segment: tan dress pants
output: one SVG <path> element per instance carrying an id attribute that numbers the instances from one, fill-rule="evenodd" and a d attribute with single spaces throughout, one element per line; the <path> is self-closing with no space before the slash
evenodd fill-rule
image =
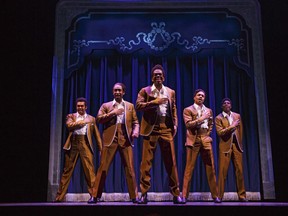
<path id="1" fill-rule="evenodd" d="M 77 161 L 80 155 L 80 157 L 82 166 L 84 171 L 85 179 L 87 183 L 88 191 L 91 196 L 92 192 L 92 188 L 95 181 L 95 169 L 93 161 L 93 155 L 89 147 L 88 141 L 86 135 L 72 135 L 71 138 L 71 149 L 67 151 L 65 151 L 65 161 L 64 168 L 60 182 L 60 183 L 56 196 L 56 201 L 62 201 L 64 198 L 68 188 L 70 181 L 72 175 Z"/>

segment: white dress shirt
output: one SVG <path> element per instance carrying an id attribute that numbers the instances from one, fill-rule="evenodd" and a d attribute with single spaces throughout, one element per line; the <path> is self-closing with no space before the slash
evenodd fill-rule
<path id="1" fill-rule="evenodd" d="M 116 109 L 120 109 L 122 108 L 124 110 L 122 114 L 118 115 L 117 116 L 117 123 L 123 124 L 125 123 L 124 120 L 125 106 L 125 102 L 123 98 L 122 101 L 120 103 L 116 102 L 115 98 L 112 103 L 114 107 L 118 108 Z"/>
<path id="2" fill-rule="evenodd" d="M 160 91 L 156 88 L 154 84 L 152 86 L 152 93 L 156 99 L 157 97 L 164 98 L 168 98 L 169 96 L 168 92 L 165 86 L 163 84 L 162 87 L 160 90 Z M 157 110 L 159 116 L 165 116 L 167 115 L 168 103 L 167 101 L 166 103 L 159 105 L 158 110 L 158 112 Z"/>
<path id="3" fill-rule="evenodd" d="M 86 135 L 87 128 L 87 124 L 84 124 L 86 125 L 81 128 L 75 130 L 73 134 L 76 135 Z M 85 113 L 82 117 L 77 111 L 76 122 L 77 122 L 81 120 L 83 120 L 87 117 L 87 113 Z"/>
<path id="4" fill-rule="evenodd" d="M 197 119 L 201 117 L 203 115 L 201 114 L 207 111 L 207 109 L 204 104 L 201 106 L 203 107 L 201 107 L 195 103 L 194 102 L 194 107 L 197 111 L 198 112 Z M 201 125 L 199 126 L 202 128 L 208 129 L 209 128 L 208 125 L 208 119 L 205 119 Z"/>

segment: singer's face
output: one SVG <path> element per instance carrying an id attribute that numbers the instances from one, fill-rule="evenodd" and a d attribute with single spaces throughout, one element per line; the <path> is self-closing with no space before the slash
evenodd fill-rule
<path id="1" fill-rule="evenodd" d="M 156 86 L 158 85 L 162 85 L 163 81 L 165 80 L 164 75 L 162 70 L 158 69 L 157 69 L 153 71 L 152 81 Z"/>
<path id="2" fill-rule="evenodd" d="M 113 94 L 116 101 L 119 102 L 121 101 L 125 93 L 121 85 L 115 84 L 113 88 Z"/>
<path id="3" fill-rule="evenodd" d="M 224 112 L 229 113 L 232 107 L 231 102 L 227 100 L 225 100 L 222 105 L 222 109 Z"/>
<path id="4" fill-rule="evenodd" d="M 83 102 L 79 101 L 78 103 L 77 101 L 76 107 L 77 111 L 80 115 L 84 115 L 86 111 L 87 108 L 85 102 Z"/>
<path id="5" fill-rule="evenodd" d="M 194 97 L 194 102 L 198 105 L 202 105 L 204 103 L 205 97 L 205 93 L 201 91 L 199 91 Z"/>

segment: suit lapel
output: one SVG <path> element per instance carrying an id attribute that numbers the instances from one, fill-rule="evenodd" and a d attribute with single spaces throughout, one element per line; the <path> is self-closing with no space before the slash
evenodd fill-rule
<path id="1" fill-rule="evenodd" d="M 154 97 L 154 94 L 153 96 L 151 92 L 152 86 L 148 86 L 146 89 L 146 91 L 149 96 L 150 97 Z"/>

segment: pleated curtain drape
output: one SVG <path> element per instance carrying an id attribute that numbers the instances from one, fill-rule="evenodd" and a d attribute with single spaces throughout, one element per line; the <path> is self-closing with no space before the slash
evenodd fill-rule
<path id="1" fill-rule="evenodd" d="M 101 104 L 113 99 L 112 88 L 115 82 L 123 82 L 127 87 L 124 99 L 135 104 L 138 92 L 144 86 L 151 85 L 151 68 L 156 64 L 162 64 L 166 73 L 164 84 L 175 90 L 176 94 L 177 112 L 179 121 L 178 130 L 175 140 L 177 163 L 181 190 L 186 157 L 185 146 L 185 126 L 183 120 L 183 109 L 193 103 L 193 94 L 195 89 L 201 88 L 206 91 L 205 106 L 212 108 L 214 119 L 221 111 L 221 99 L 229 96 L 233 102 L 232 110 L 241 114 L 244 127 L 244 135 L 243 140 L 244 148 L 243 159 L 246 191 L 260 191 L 260 175 L 259 152 L 257 122 L 253 74 L 237 66 L 235 62 L 235 56 L 231 56 L 221 49 L 202 49 L 200 52 L 191 54 L 183 53 L 179 50 L 174 50 L 167 54 L 160 56 L 153 56 L 140 49 L 135 52 L 127 54 L 119 53 L 115 50 L 93 50 L 90 55 L 85 56 L 84 62 L 79 69 L 66 76 L 64 81 L 63 114 L 64 112 L 63 123 L 66 114 L 75 112 L 75 98 L 85 96 L 88 100 L 88 107 L 87 112 L 95 117 Z M 127 193 L 127 186 L 124 172 L 119 154 L 116 154 L 115 158 L 111 165 L 106 181 L 104 192 L 111 193 Z M 168 181 L 159 148 L 157 148 L 151 172 L 151 192 L 169 192 Z M 200 155 L 193 175 L 190 192 L 209 192 L 205 169 Z M 83 171 L 79 160 L 77 164 L 68 189 L 68 193 L 83 193 L 87 192 Z M 140 136 L 134 143 L 134 156 L 136 176 L 139 184 L 139 172 L 142 149 L 142 137 Z M 226 192 L 237 191 L 232 163 L 228 172 L 226 183 Z M 214 127 L 212 132 L 214 157 L 218 177 L 218 138 Z M 62 138 L 63 143 L 67 136 L 67 130 L 64 123 Z M 95 157 L 95 167 L 98 168 L 99 156 L 96 152 Z M 141 113 L 137 111 L 137 116 L 141 122 Z M 101 133 L 103 125 L 98 125 Z M 61 167 L 63 167 L 64 156 L 62 160 Z"/>

